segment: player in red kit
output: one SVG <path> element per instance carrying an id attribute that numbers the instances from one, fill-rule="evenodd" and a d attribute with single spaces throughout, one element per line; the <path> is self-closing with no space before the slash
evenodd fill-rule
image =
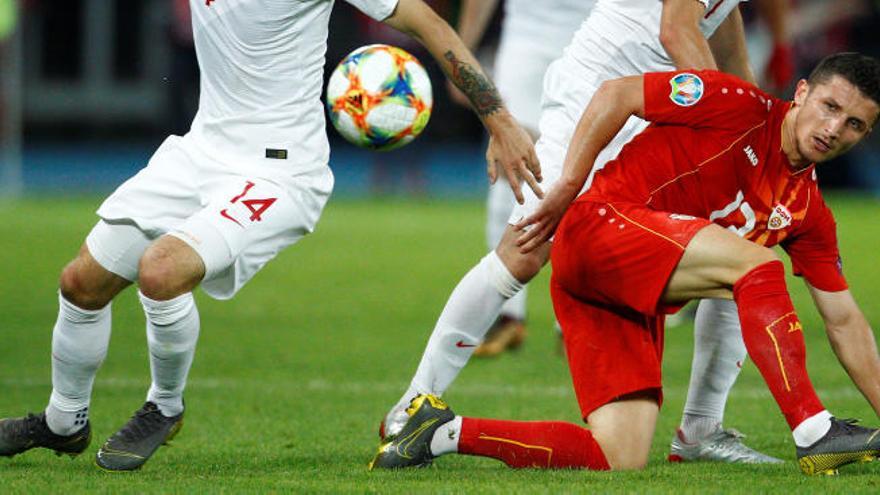
<path id="1" fill-rule="evenodd" d="M 396 467 L 425 464 L 438 455 L 451 452 L 499 458 L 512 467 L 631 469 L 645 466 L 662 398 L 661 371 L 664 316 L 693 298 L 731 298 L 736 301 L 745 345 L 792 430 L 801 469 L 807 474 L 828 473 L 847 463 L 880 456 L 880 431 L 834 418 L 820 402 L 807 375 L 802 327 L 787 292 L 783 266 L 770 247 L 780 245 L 790 256 L 795 273 L 805 279 L 838 358 L 875 411 L 880 412 L 880 360 L 872 332 L 849 291 L 843 275 L 832 214 L 820 196 L 813 165 L 841 155 L 867 135 L 880 116 L 880 60 L 849 52 L 828 57 L 797 87 L 794 102 L 779 101 L 736 77 L 712 71 L 654 73 L 606 82 L 589 103 L 572 138 L 562 177 L 537 211 L 518 226 L 532 225 L 520 238 L 522 249 L 529 250 L 553 236 L 551 294 L 563 334 L 578 402 L 590 430 L 562 422 L 522 422 L 461 418 L 433 395 L 414 399 L 408 424 L 396 439 L 380 447 L 373 466 Z M 588 177 L 597 154 L 633 114 L 653 123 L 622 150 L 615 161 L 594 174 L 591 188 L 571 203 Z"/>

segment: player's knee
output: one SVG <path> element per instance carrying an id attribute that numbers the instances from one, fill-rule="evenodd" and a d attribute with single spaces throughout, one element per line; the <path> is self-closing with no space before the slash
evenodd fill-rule
<path id="1" fill-rule="evenodd" d="M 600 446 L 607 462 L 611 470 L 637 470 L 642 469 L 647 465 L 651 443 L 646 443 L 643 439 L 631 438 L 626 435 L 620 435 L 620 428 L 614 428 L 611 433 L 604 431 L 600 428 L 593 427 L 593 434 Z"/>
<path id="2" fill-rule="evenodd" d="M 185 273 L 178 267 L 174 257 L 167 248 L 154 245 L 146 250 L 139 263 L 138 278 L 139 289 L 142 294 L 151 299 L 158 300 L 168 300 L 191 290 Z"/>
<path id="3" fill-rule="evenodd" d="M 538 274 L 547 261 L 546 249 L 539 249 L 526 253 L 522 253 L 516 245 L 502 242 L 496 250 L 499 257 L 510 272 L 520 283 L 527 283 Z"/>
<path id="4" fill-rule="evenodd" d="M 63 297 L 72 304 L 80 308 L 90 310 L 96 310 L 105 307 L 111 300 L 113 296 L 105 294 L 98 285 L 90 280 L 94 279 L 86 274 L 84 265 L 79 259 L 75 259 L 66 266 L 62 271 L 59 281 L 59 289 Z"/>
<path id="5" fill-rule="evenodd" d="M 754 244 L 750 248 L 745 251 L 741 257 L 737 272 L 737 280 L 755 268 L 766 263 L 781 260 L 778 256 L 772 249 Z"/>
<path id="6" fill-rule="evenodd" d="M 205 276 L 205 265 L 199 255 L 188 245 L 172 236 L 164 236 L 147 248 L 139 263 L 139 288 L 142 294 L 151 299 L 158 300 L 168 300 L 193 290 Z"/>

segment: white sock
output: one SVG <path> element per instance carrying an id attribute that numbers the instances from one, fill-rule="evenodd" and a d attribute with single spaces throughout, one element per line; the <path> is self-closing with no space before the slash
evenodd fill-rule
<path id="1" fill-rule="evenodd" d="M 718 430 L 721 426 L 720 421 L 716 418 L 689 414 L 685 413 L 682 418 L 680 428 L 685 439 L 689 443 L 693 443 L 702 440 Z"/>
<path id="2" fill-rule="evenodd" d="M 446 454 L 458 452 L 458 445 L 460 437 L 462 424 L 462 416 L 455 416 L 455 418 L 437 428 L 431 440 L 430 449 L 431 453 L 435 456 L 440 456 Z"/>
<path id="3" fill-rule="evenodd" d="M 809 447 L 822 438 L 829 430 L 831 426 L 830 420 L 832 416 L 827 410 L 823 410 L 800 423 L 792 432 L 795 443 L 798 447 Z"/>
<path id="4" fill-rule="evenodd" d="M 500 311 L 501 315 L 507 316 L 516 320 L 524 321 L 526 316 L 527 293 L 528 291 L 527 287 L 523 287 L 522 290 L 506 301 L 503 305 Z"/>
<path id="5" fill-rule="evenodd" d="M 150 356 L 152 383 L 146 399 L 155 403 L 166 418 L 180 414 L 184 409 L 182 396 L 189 370 L 192 362 L 199 333 L 200 324 L 199 315 L 191 293 L 187 293 L 167 301 L 158 301 L 150 299 L 139 292 L 139 296 L 147 318 L 146 332 Z"/>
<path id="6" fill-rule="evenodd" d="M 496 253 L 492 251 L 464 276 L 452 293 L 434 328 L 410 387 L 400 400 L 397 407 L 408 403 L 413 396 L 420 393 L 442 395 L 470 358 L 475 348 L 483 339 L 490 326 L 498 316 L 503 303 L 522 289 L 523 285 L 513 277 Z"/>
<path id="7" fill-rule="evenodd" d="M 77 307 L 59 294 L 59 312 L 53 332 L 52 345 L 52 378 L 53 388 L 46 411 L 46 419 L 50 429 L 56 434 L 66 436 L 74 433 L 82 428 L 88 419 L 88 409 L 95 376 L 106 355 L 111 331 L 111 304 L 99 310 L 87 310 Z"/>
<path id="8" fill-rule="evenodd" d="M 681 425 L 682 432 L 689 441 L 700 440 L 720 426 L 723 420 L 724 410 L 729 393 L 739 374 L 747 353 L 742 337 L 736 304 L 732 300 L 710 299 L 700 300 L 696 315 L 695 329 L 694 352 L 688 394 Z"/>

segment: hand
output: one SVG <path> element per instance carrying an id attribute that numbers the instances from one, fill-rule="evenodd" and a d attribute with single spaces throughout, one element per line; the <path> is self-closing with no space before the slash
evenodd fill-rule
<path id="1" fill-rule="evenodd" d="M 547 195 L 534 213 L 517 223 L 514 228 L 522 233 L 517 239 L 516 243 L 522 253 L 529 253 L 551 239 L 567 208 L 577 195 L 580 189 L 560 181 Z M 524 230 L 527 226 L 531 226 L 530 230 Z"/>
<path id="2" fill-rule="evenodd" d="M 465 108 L 471 109 L 470 102 L 465 94 L 455 86 L 452 82 L 447 79 L 446 82 L 446 88 L 451 100 L 456 104 Z"/>
<path id="3" fill-rule="evenodd" d="M 540 165 L 534 150 L 534 144 L 529 134 L 521 127 L 505 111 L 505 114 L 493 116 L 491 120 L 487 119 L 486 123 L 490 133 L 490 139 L 486 155 L 487 163 L 487 170 L 490 182 L 494 184 L 498 177 L 498 167 L 500 166 L 519 204 L 524 204 L 524 197 L 521 190 L 521 182 L 525 181 L 538 198 L 543 198 L 544 194 L 538 184 L 542 179 Z"/>
<path id="4" fill-rule="evenodd" d="M 782 91 L 788 86 L 794 75 L 795 68 L 792 50 L 788 44 L 778 43 L 773 46 L 773 49 L 765 70 L 767 80 L 776 91 Z"/>

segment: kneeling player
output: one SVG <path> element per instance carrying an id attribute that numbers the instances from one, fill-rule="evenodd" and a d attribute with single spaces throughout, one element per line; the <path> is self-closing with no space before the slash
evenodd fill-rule
<path id="1" fill-rule="evenodd" d="M 802 328 L 787 292 L 783 266 L 770 247 L 781 244 L 791 258 L 795 272 L 805 278 L 839 360 L 876 411 L 880 411 L 880 360 L 871 330 L 851 296 L 841 270 L 833 218 L 818 189 L 813 165 L 844 153 L 868 134 L 880 115 L 880 60 L 852 53 L 830 56 L 797 89 L 793 103 L 781 101 L 734 77 L 711 71 L 656 73 L 604 83 L 580 120 L 566 159 L 564 174 L 537 212 L 519 226 L 533 225 L 519 240 L 525 250 L 544 242 L 554 231 L 552 297 L 561 324 L 578 402 L 590 430 L 562 422 L 516 422 L 456 417 L 437 397 L 421 396 L 412 402 L 409 421 L 396 439 L 382 445 L 371 466 L 398 467 L 424 464 L 435 456 L 450 452 L 495 457 L 514 467 L 631 469 L 645 466 L 662 398 L 660 379 L 664 316 L 693 298 L 727 298 L 736 301 L 745 344 L 791 428 L 801 468 L 806 474 L 833 472 L 839 465 L 880 455 L 880 432 L 832 417 L 816 395 L 806 371 Z M 615 164 L 596 173 L 590 190 L 571 203 L 587 178 L 597 154 L 633 114 L 655 123 L 622 150 Z"/>

